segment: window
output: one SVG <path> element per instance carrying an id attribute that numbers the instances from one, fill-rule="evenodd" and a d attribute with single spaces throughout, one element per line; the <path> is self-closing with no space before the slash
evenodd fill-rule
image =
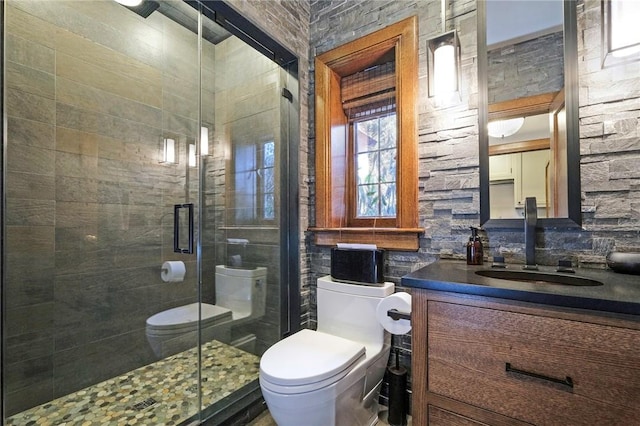
<path id="1" fill-rule="evenodd" d="M 312 228 L 317 245 L 333 245 L 339 242 L 375 243 L 382 248 L 404 250 L 418 250 L 418 236 L 422 231 L 418 226 L 417 120 L 416 122 L 418 56 L 417 39 L 417 19 L 412 17 L 317 56 L 315 61 L 316 117 L 316 226 Z"/>
<path id="2" fill-rule="evenodd" d="M 257 224 L 275 220 L 275 141 L 268 141 L 263 143 L 244 145 L 237 145 L 234 149 L 234 172 L 233 176 L 234 194 L 234 213 L 235 224 Z"/>
<path id="3" fill-rule="evenodd" d="M 262 219 L 271 220 L 275 219 L 275 145 L 273 141 L 270 141 L 263 144 L 261 152 L 261 167 L 258 168 L 257 172 L 260 185 L 260 189 L 262 201 Z"/>
<path id="4" fill-rule="evenodd" d="M 353 220 L 377 218 L 395 218 L 397 209 L 396 198 L 396 133 L 396 112 L 383 116 L 354 122 L 353 129 L 353 157 L 349 164 L 354 164 L 355 181 L 351 184 L 356 188 L 353 209 L 354 213 Z"/>

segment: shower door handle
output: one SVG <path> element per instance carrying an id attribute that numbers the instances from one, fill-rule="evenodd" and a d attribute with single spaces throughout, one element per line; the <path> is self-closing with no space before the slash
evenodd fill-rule
<path id="1" fill-rule="evenodd" d="M 178 253 L 193 254 L 194 229 L 193 203 L 188 203 L 186 204 L 178 204 L 174 205 L 174 252 Z M 188 247 L 184 248 L 180 247 L 180 210 L 186 207 L 188 214 Z"/>

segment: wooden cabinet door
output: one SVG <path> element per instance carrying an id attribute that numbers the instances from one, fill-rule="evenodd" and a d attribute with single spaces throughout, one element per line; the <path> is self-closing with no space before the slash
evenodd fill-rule
<path id="1" fill-rule="evenodd" d="M 429 392 L 525 422 L 542 425 L 640 425 L 640 331 L 598 324 L 429 300 L 427 322 L 427 378 Z"/>

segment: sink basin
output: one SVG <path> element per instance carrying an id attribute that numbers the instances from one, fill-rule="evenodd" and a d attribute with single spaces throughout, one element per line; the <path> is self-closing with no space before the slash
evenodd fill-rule
<path id="1" fill-rule="evenodd" d="M 564 285 L 579 286 L 600 286 L 603 282 L 577 276 L 565 275 L 550 273 L 535 271 L 526 271 L 495 269 L 497 270 L 482 270 L 474 272 L 478 275 L 491 278 L 495 278 L 513 281 L 518 281 L 531 283 Z"/>

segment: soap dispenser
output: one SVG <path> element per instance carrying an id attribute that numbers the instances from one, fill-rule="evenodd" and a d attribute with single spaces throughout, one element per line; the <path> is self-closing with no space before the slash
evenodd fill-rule
<path id="1" fill-rule="evenodd" d="M 482 243 L 478 234 L 478 228 L 474 227 L 470 227 L 472 234 L 467 244 L 467 265 L 483 265 L 483 248 Z"/>

